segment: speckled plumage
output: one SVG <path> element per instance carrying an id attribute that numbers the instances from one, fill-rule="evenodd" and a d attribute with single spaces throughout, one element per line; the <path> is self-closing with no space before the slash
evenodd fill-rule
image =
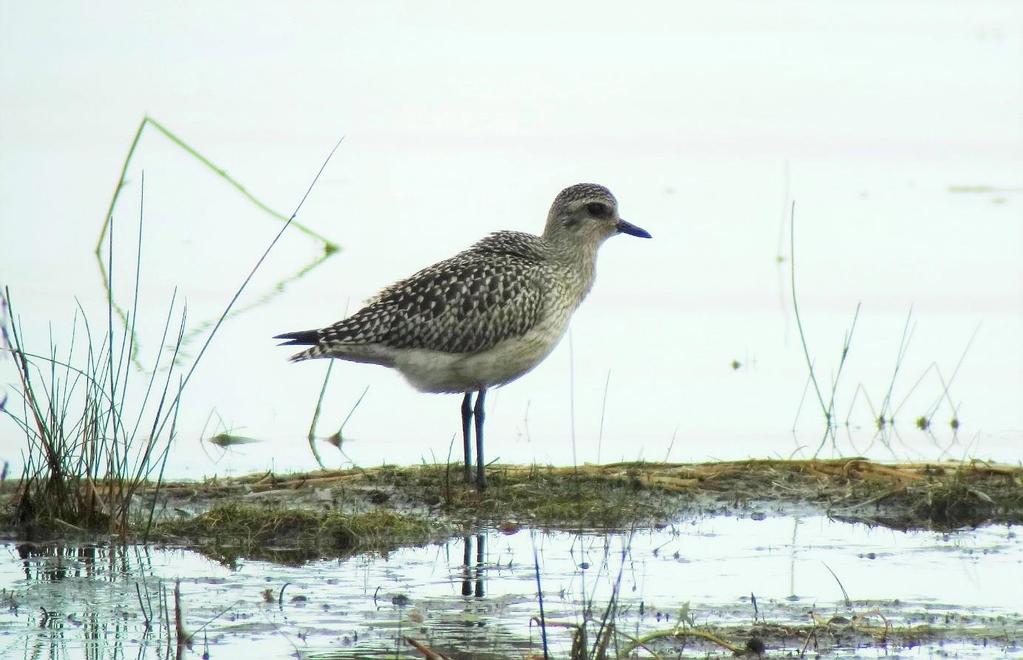
<path id="1" fill-rule="evenodd" d="M 335 358 L 396 368 L 418 390 L 430 392 L 481 392 L 490 387 L 505 384 L 529 371 L 553 350 L 565 332 L 571 315 L 593 286 L 597 248 L 609 237 L 620 232 L 649 238 L 645 231 L 620 219 L 615 198 L 605 187 L 594 184 L 580 184 L 564 189 L 553 201 L 542 236 L 505 230 L 491 234 L 465 250 L 384 289 L 352 316 L 321 329 L 280 334 L 286 345 L 311 345 L 291 358 L 296 361 L 317 358 Z M 463 426 L 467 414 L 463 403 Z M 476 423 L 481 424 L 482 406 Z"/>
<path id="2" fill-rule="evenodd" d="M 353 316 L 320 330 L 320 344 L 295 358 L 319 357 L 317 349 L 326 351 L 352 344 L 380 344 L 393 349 L 427 349 L 456 354 L 477 352 L 491 348 L 504 339 L 521 335 L 534 326 L 547 305 L 549 289 L 544 283 L 556 277 L 555 270 L 545 261 L 538 237 L 516 232 L 498 232 L 487 237 L 456 256 L 424 269 L 382 291 Z"/>

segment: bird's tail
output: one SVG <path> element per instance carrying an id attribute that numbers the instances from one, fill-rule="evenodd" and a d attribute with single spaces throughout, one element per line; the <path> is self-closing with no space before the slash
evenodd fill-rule
<path id="1" fill-rule="evenodd" d="M 390 367 L 394 365 L 394 358 L 393 351 L 385 346 L 370 343 L 366 344 L 355 344 L 336 341 L 322 330 L 308 330 L 281 334 L 273 337 L 284 341 L 279 345 L 286 346 L 308 346 L 310 347 L 288 358 L 294 362 L 317 358 L 336 358 L 354 362 L 377 364 Z"/>
<path id="2" fill-rule="evenodd" d="M 283 340 L 280 346 L 303 345 L 308 345 L 312 347 L 302 351 L 290 357 L 289 361 L 299 361 L 319 357 L 325 353 L 324 349 L 320 345 L 321 335 L 319 330 L 308 330 L 285 333 L 275 336 L 274 339 Z"/>
<path id="3" fill-rule="evenodd" d="M 285 341 L 278 345 L 284 346 L 291 345 L 314 345 L 319 343 L 320 335 L 319 330 L 307 330 L 305 331 L 299 331 L 280 334 L 272 338 Z"/>

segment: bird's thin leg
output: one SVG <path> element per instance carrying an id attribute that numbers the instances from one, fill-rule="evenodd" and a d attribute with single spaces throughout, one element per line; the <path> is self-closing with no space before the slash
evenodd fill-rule
<path id="1" fill-rule="evenodd" d="M 484 409 L 484 400 L 486 392 L 485 388 L 478 391 L 474 409 L 476 440 L 477 462 L 477 474 L 476 479 L 477 489 L 482 490 L 486 488 L 486 482 L 484 462 L 483 441 L 483 428 L 485 416 Z"/>
<path id="2" fill-rule="evenodd" d="M 472 480 L 471 468 L 472 464 L 472 453 L 470 436 L 471 426 L 471 421 L 473 413 L 471 397 L 472 391 L 465 392 L 461 408 L 463 438 L 464 460 L 464 481 L 469 484 Z"/>

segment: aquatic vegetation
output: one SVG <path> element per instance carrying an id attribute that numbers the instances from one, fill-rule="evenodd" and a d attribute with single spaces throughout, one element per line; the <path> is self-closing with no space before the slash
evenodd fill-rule
<path id="1" fill-rule="evenodd" d="M 206 170 L 232 187 L 236 192 L 266 215 L 308 237 L 318 245 L 322 253 L 290 275 L 278 280 L 254 301 L 230 310 L 227 315 L 235 316 L 266 304 L 285 291 L 287 286 L 311 273 L 333 255 L 340 251 L 340 246 L 312 229 L 268 205 L 227 172 L 225 168 L 215 163 L 161 122 L 146 114 L 138 125 L 122 165 L 115 188 L 101 225 L 95 249 L 96 262 L 114 314 L 131 334 L 132 351 L 129 357 L 141 370 L 143 366 L 137 354 L 138 346 L 134 325 L 129 323 L 127 312 L 111 293 L 108 269 L 112 266 L 113 254 L 105 254 L 103 247 L 111 232 L 114 215 L 122 192 L 127 182 L 127 174 L 141 139 L 147 127 L 201 164 Z M 181 346 L 187 346 L 224 320 L 219 316 L 199 321 L 187 330 L 181 338 Z"/>
<path id="2" fill-rule="evenodd" d="M 4 290 L 3 307 L 10 315 L 10 328 L 4 330 L 5 347 L 15 359 L 20 386 L 20 414 L 6 404 L 1 411 L 23 432 L 26 442 L 24 474 L 18 485 L 18 500 L 8 515 L 11 525 L 25 529 L 57 527 L 78 532 L 102 530 L 124 536 L 139 533 L 145 538 L 153 522 L 155 497 L 150 497 L 148 515 L 141 518 L 132 506 L 143 485 L 158 492 L 163 480 L 163 470 L 174 438 L 181 396 L 221 326 L 258 269 L 294 219 L 340 142 L 332 149 L 297 206 L 253 266 L 206 335 L 200 349 L 187 366 L 179 364 L 177 359 L 184 340 L 187 315 L 185 305 L 178 303 L 176 289 L 169 302 L 154 362 L 141 392 L 132 391 L 141 275 L 144 220 L 144 176 L 134 263 L 134 284 L 131 310 L 123 313 L 123 328 L 115 329 L 114 316 L 122 313 L 116 306 L 113 279 L 115 247 L 113 215 L 103 227 L 100 241 L 107 239 L 105 322 L 95 335 L 87 313 L 79 304 L 74 316 L 65 358 L 50 336 L 46 353 L 34 353 L 15 313 L 10 290 Z M 80 322 L 85 338 L 81 342 L 78 330 Z M 123 173 L 117 191 L 123 184 Z"/>
<path id="3" fill-rule="evenodd" d="M 175 431 L 179 403 L 188 375 L 175 365 L 186 318 L 184 306 L 177 303 L 176 292 L 169 303 L 153 371 L 148 374 L 140 397 L 129 397 L 134 368 L 129 357 L 134 349 L 134 333 L 115 331 L 112 320 L 112 289 L 108 289 L 106 321 L 100 334 L 94 335 L 87 315 L 80 305 L 75 313 L 66 357 L 60 356 L 52 338 L 46 354 L 33 353 L 17 320 L 11 323 L 11 348 L 20 382 L 20 414 L 9 409 L 3 411 L 23 433 L 26 441 L 25 465 L 12 522 L 26 528 L 57 526 L 81 531 L 101 530 L 125 535 L 134 525 L 132 504 L 141 486 L 154 479 L 159 483 Z M 141 231 L 136 263 L 134 304 L 128 318 L 132 327 L 136 319 L 141 263 Z M 4 298 L 15 320 L 11 292 L 5 289 Z M 158 378 L 158 368 L 167 366 L 166 373 Z M 110 254 L 114 251 L 111 231 Z M 79 323 L 85 338 L 79 336 Z"/>

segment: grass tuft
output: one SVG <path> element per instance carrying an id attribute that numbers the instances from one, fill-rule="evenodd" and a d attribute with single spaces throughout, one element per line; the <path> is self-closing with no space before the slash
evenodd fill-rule
<path id="1" fill-rule="evenodd" d="M 185 326 L 186 311 L 172 295 L 154 365 L 141 395 L 128 399 L 133 368 L 130 357 L 135 352 L 134 331 L 140 280 L 143 214 L 140 206 L 138 251 L 136 255 L 134 303 L 121 332 L 114 329 L 112 276 L 108 275 L 105 322 L 97 336 L 80 304 L 74 316 L 66 357 L 60 356 L 51 332 L 47 354 L 31 353 L 8 289 L 3 292 L 4 305 L 10 312 L 10 350 L 15 362 L 20 385 L 20 413 L 5 408 L 3 412 L 22 432 L 26 441 L 25 463 L 12 525 L 26 529 L 55 528 L 127 534 L 134 523 L 132 504 L 141 486 L 154 478 L 159 485 L 175 431 L 180 397 L 186 381 L 174 367 Z M 114 262 L 114 226 L 112 222 L 108 234 L 109 261 Z M 170 348 L 165 348 L 174 317 L 180 317 Z M 165 375 L 158 381 L 157 373 L 162 362 L 169 364 Z"/>
<path id="2" fill-rule="evenodd" d="M 73 321 L 67 357 L 59 356 L 51 331 L 46 354 L 32 353 L 13 306 L 10 290 L 5 289 L 0 303 L 1 349 L 13 355 L 20 384 L 20 405 L 2 405 L 0 411 L 20 429 L 26 442 L 23 476 L 18 485 L 17 503 L 7 523 L 22 530 L 51 529 L 110 532 L 124 536 L 140 532 L 144 540 L 151 528 L 166 461 L 173 443 L 182 394 L 213 339 L 261 264 L 294 220 L 341 141 L 337 141 L 297 205 L 230 299 L 189 366 L 183 368 L 176 363 L 185 333 L 186 309 L 177 303 L 177 290 L 171 299 L 154 365 L 142 393 L 132 389 L 142 254 L 145 185 L 143 174 L 132 309 L 123 315 L 116 306 L 113 286 L 115 229 L 112 213 L 104 227 L 97 248 L 98 252 L 107 240 L 107 266 L 105 270 L 106 308 L 102 330 L 94 335 L 86 312 L 79 306 Z M 132 504 L 144 486 L 150 494 L 148 516 L 140 519 Z M 170 348 L 165 347 L 174 318 L 179 318 Z M 123 319 L 123 328 L 115 331 L 114 316 Z M 123 186 L 123 172 L 117 191 Z"/>

